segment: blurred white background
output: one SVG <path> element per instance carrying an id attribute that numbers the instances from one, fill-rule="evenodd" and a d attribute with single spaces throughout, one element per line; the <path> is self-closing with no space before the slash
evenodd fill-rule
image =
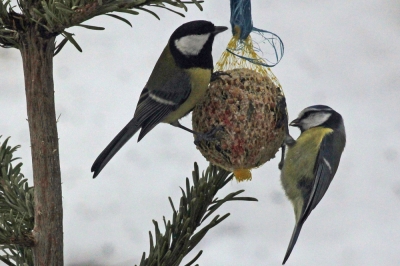
<path id="1" fill-rule="evenodd" d="M 270 1 L 252 0 L 254 26 L 274 32 L 282 38 L 285 46 L 285 54 L 280 64 L 272 69 L 282 85 L 286 95 L 290 119 L 294 119 L 303 108 L 316 104 L 327 104 L 344 116 L 347 133 L 347 143 L 338 172 L 325 197 L 309 217 L 304 227 L 287 265 L 400 265 L 400 166 L 399 162 L 400 142 L 400 74 L 400 3 L 396 1 L 373 0 L 301 1 Z M 169 125 L 160 124 L 138 144 L 136 136 L 119 152 L 96 179 L 92 179 L 90 168 L 95 158 L 127 122 L 131 119 L 140 93 L 171 33 L 184 22 L 196 19 L 210 20 L 217 25 L 229 26 L 229 0 L 205 1 L 203 13 L 191 5 L 185 19 L 161 9 L 152 8 L 161 18 L 161 22 L 144 12 L 137 16 L 125 16 L 133 23 L 133 28 L 110 17 L 95 18 L 85 24 L 107 27 L 101 32 L 77 28 L 71 29 L 84 52 L 80 53 L 69 43 L 54 60 L 55 93 L 59 129 L 64 208 L 65 261 L 67 265 L 100 265 L 123 266 L 138 263 L 143 251 L 148 251 L 148 231 L 153 229 L 152 219 L 162 222 L 162 216 L 171 217 L 168 195 L 178 204 L 185 177 L 190 176 L 195 160 L 203 170 L 209 165 L 194 146 L 192 135 Z M 294 225 L 293 209 L 279 184 L 278 158 L 253 171 L 253 181 L 243 183 L 231 182 L 220 192 L 219 197 L 241 189 L 247 190 L 242 195 L 256 197 L 260 202 L 232 202 L 219 209 L 218 214 L 232 213 L 230 217 L 212 230 L 186 260 L 191 259 L 201 248 L 205 251 L 198 261 L 199 265 L 281 265 Z M 23 171 L 28 178 L 32 175 L 21 57 L 16 49 L 0 49 L 0 78 L 1 90 L 0 141 L 11 135 L 10 145 L 23 145 L 16 155 L 23 158 Z M 213 52 L 215 63 L 232 35 L 227 31 L 216 38 Z M 182 120 L 184 125 L 191 126 L 191 114 Z M 299 136 L 296 128 L 291 131 L 293 136 Z"/>

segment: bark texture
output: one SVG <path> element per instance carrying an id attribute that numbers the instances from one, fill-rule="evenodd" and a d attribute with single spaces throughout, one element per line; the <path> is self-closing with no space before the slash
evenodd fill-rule
<path id="1" fill-rule="evenodd" d="M 27 107 L 30 135 L 34 185 L 35 223 L 33 233 L 35 244 L 33 248 L 34 262 L 35 266 L 63 266 L 63 229 L 62 222 L 63 218 L 61 180 L 59 153 L 58 136 L 56 124 L 56 118 L 54 96 L 53 69 L 53 55 L 55 47 L 55 37 L 45 38 L 40 37 L 37 31 L 33 27 L 20 36 L 20 50 L 22 55 L 24 72 Z"/>

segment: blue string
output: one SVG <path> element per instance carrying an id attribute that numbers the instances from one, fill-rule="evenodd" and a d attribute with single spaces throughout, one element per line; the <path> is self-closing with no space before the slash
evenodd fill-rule
<path id="1" fill-rule="evenodd" d="M 231 0 L 230 4 L 231 12 L 231 16 L 230 21 L 232 28 L 232 32 L 234 36 L 235 34 L 235 28 L 237 25 L 240 29 L 240 39 L 245 40 L 251 32 L 253 28 L 252 18 L 251 13 L 251 1 L 249 0 Z"/>
<path id="2" fill-rule="evenodd" d="M 282 58 L 284 53 L 284 46 L 282 41 L 279 36 L 271 32 L 261 29 L 253 27 L 251 12 L 251 0 L 230 0 L 231 16 L 230 21 L 232 28 L 232 32 L 235 36 L 235 28 L 236 26 L 240 28 L 239 42 L 243 43 L 242 41 L 246 39 L 252 31 L 262 37 L 260 42 L 254 41 L 253 40 L 254 50 L 263 54 L 263 52 L 260 47 L 260 43 L 264 43 L 268 42 L 271 47 L 273 48 L 275 56 L 275 62 L 271 62 L 271 61 L 265 58 L 264 60 L 272 64 L 266 63 L 259 59 L 250 58 L 242 56 L 237 54 L 233 51 L 227 48 L 227 51 L 235 55 L 252 63 L 260 65 L 267 67 L 272 67 L 278 64 Z M 239 51 L 244 47 L 240 44 L 236 50 Z M 271 35 L 267 38 L 266 34 Z"/>

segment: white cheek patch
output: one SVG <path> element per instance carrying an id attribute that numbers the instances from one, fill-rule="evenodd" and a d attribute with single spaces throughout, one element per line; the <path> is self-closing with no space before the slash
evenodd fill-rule
<path id="1" fill-rule="evenodd" d="M 331 113 L 327 113 L 320 112 L 312 114 L 311 114 L 306 118 L 301 120 L 301 123 L 303 130 L 307 130 L 310 128 L 318 126 L 322 124 L 328 120 L 331 115 Z"/>
<path id="2" fill-rule="evenodd" d="M 209 39 L 210 33 L 206 33 L 208 34 L 195 35 L 191 35 L 185 36 L 179 39 L 175 40 L 175 45 L 178 50 L 184 55 L 189 56 L 194 56 L 199 54 L 199 53 L 202 49 L 204 45 L 207 41 Z"/>

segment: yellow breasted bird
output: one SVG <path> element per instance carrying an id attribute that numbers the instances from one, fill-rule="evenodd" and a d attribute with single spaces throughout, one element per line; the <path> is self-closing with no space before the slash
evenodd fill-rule
<path id="1" fill-rule="evenodd" d="M 312 211 L 320 201 L 326 192 L 338 168 L 341 156 L 345 146 L 346 140 L 345 130 L 342 116 L 331 108 L 323 105 L 316 105 L 305 108 L 299 115 L 290 125 L 297 127 L 301 130 L 301 134 L 296 141 L 288 144 L 288 150 L 285 157 L 281 174 L 281 182 L 287 196 L 292 203 L 294 208 L 296 223 L 283 263 L 284 265 L 290 255 L 299 236 L 302 226 Z"/>
<path id="2" fill-rule="evenodd" d="M 166 46 L 156 64 L 147 83 L 141 93 L 133 118 L 118 134 L 97 158 L 92 166 L 93 178 L 95 178 L 110 160 L 131 137 L 141 128 L 138 140 L 139 141 L 160 122 L 168 123 L 186 130 L 195 134 L 199 137 L 212 138 L 215 131 L 202 134 L 193 131 L 181 125 L 178 120 L 190 112 L 196 104 L 204 95 L 208 87 L 213 70 L 212 46 L 215 35 L 226 30 L 228 27 L 220 26 L 214 26 L 214 24 L 208 21 L 199 20 L 186 23 L 177 28 L 172 34 Z"/>

